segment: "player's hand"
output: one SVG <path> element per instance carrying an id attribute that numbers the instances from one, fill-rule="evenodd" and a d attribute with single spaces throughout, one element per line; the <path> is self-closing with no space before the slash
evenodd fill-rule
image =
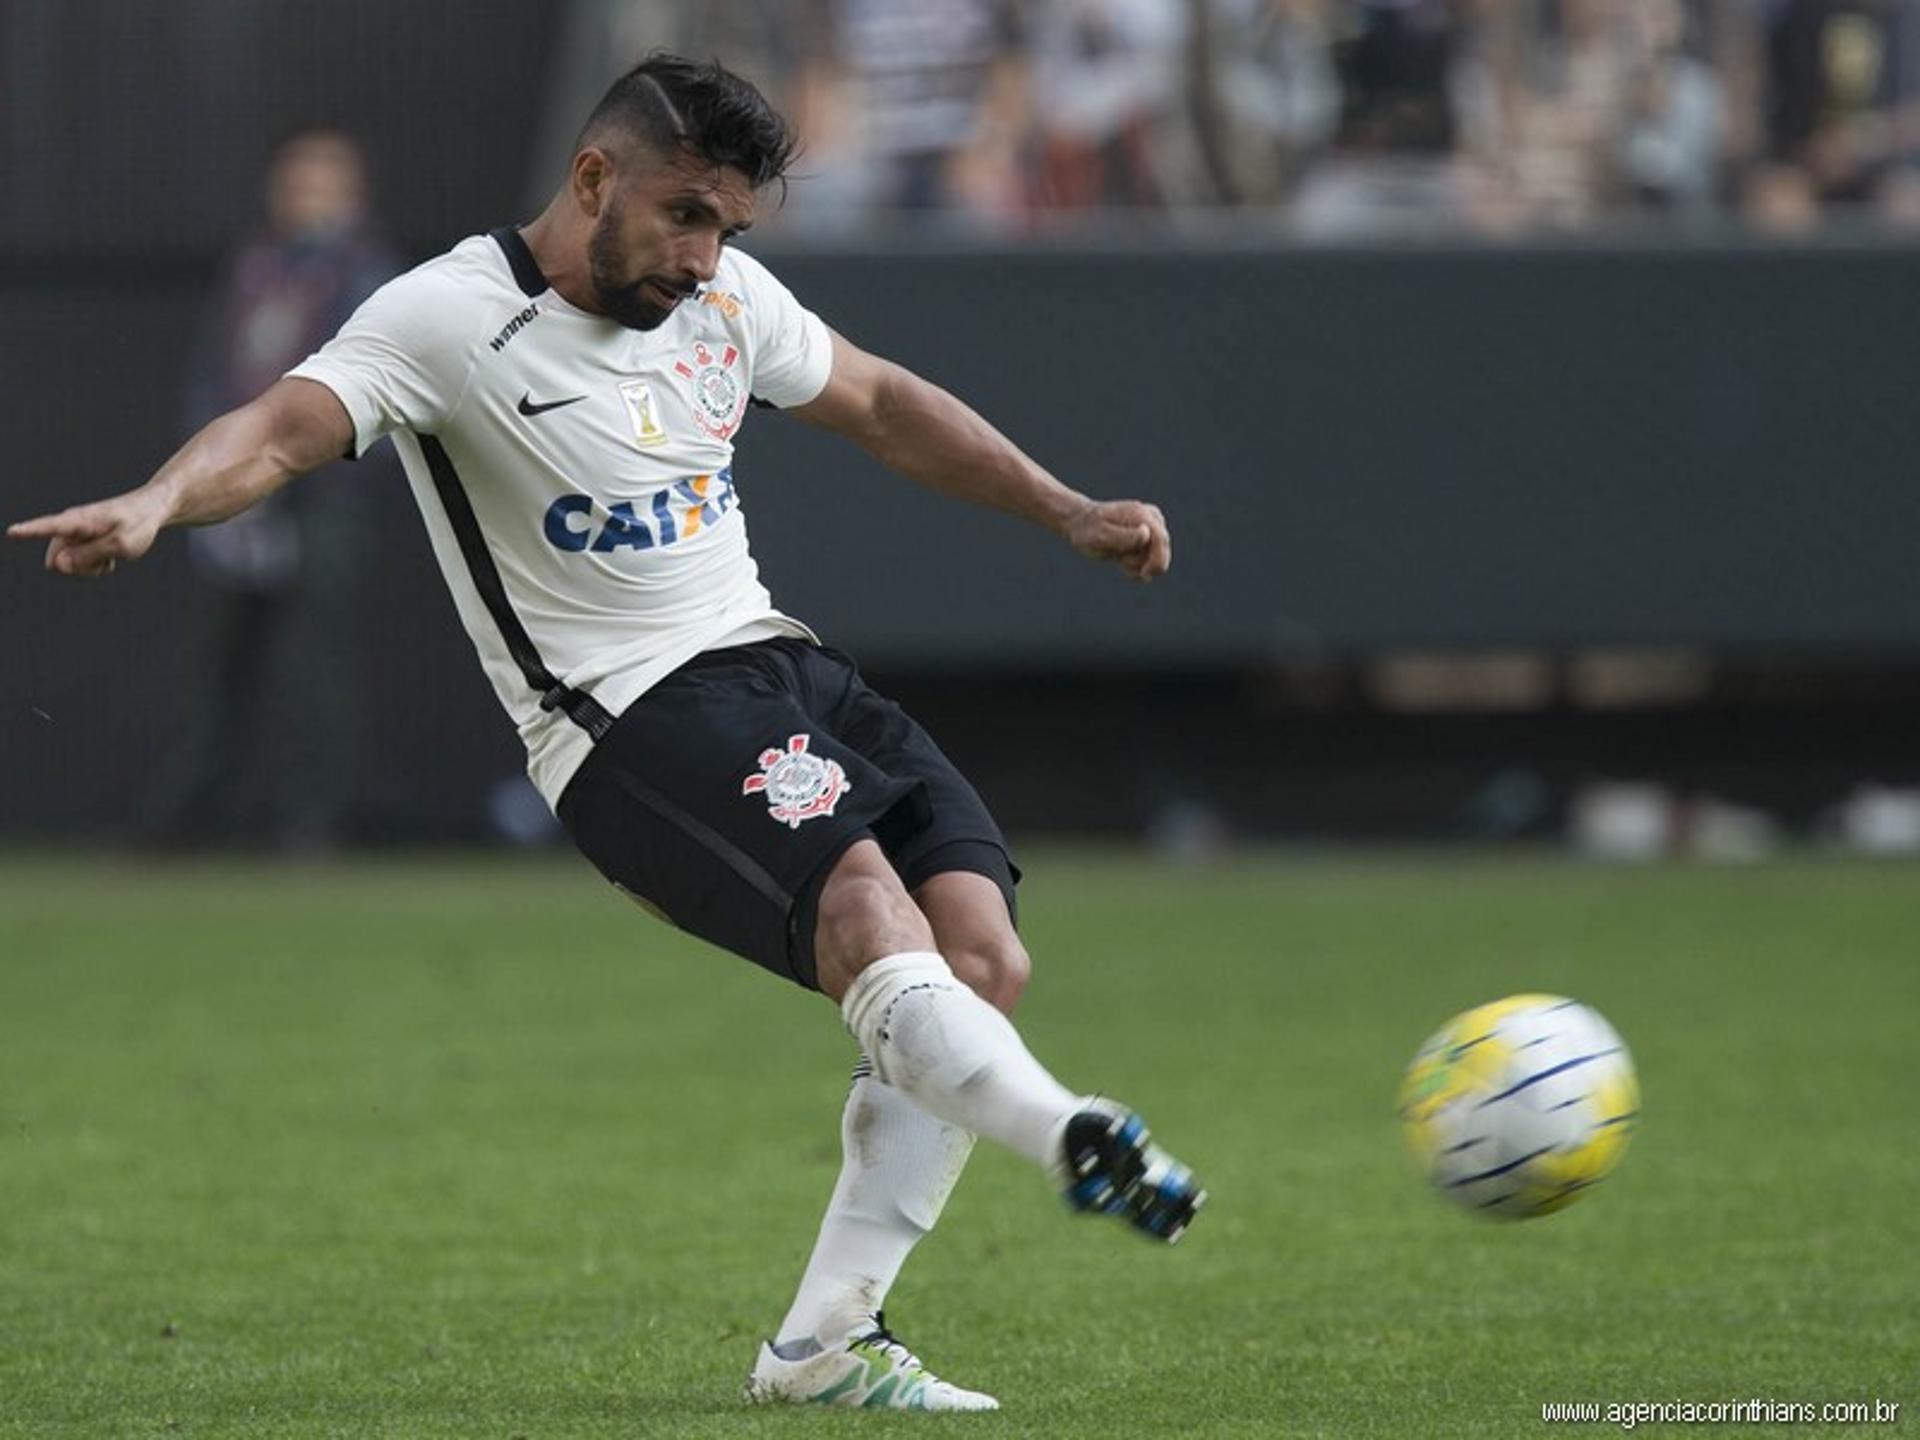
<path id="1" fill-rule="evenodd" d="M 9 538 L 26 540 L 47 539 L 46 568 L 59 574 L 78 577 L 100 577 L 112 572 L 120 561 L 138 559 L 151 548 L 164 519 L 153 502 L 136 492 L 13 524 L 6 530 Z"/>
<path id="2" fill-rule="evenodd" d="M 1066 537 L 1083 555 L 1119 564 L 1133 579 L 1146 582 L 1166 573 L 1171 561 L 1171 539 L 1164 516 L 1157 506 L 1137 500 L 1091 501 L 1067 524 Z"/>

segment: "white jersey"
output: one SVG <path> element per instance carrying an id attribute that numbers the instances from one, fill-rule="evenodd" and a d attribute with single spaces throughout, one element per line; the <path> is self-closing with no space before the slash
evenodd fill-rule
<path id="1" fill-rule="evenodd" d="M 341 400 L 355 427 L 354 453 L 392 432 L 445 578 L 487 674 L 527 745 L 531 778 L 551 805 L 606 726 L 651 685 L 704 649 L 811 631 L 775 610 L 751 557 L 731 469 L 732 441 L 751 399 L 785 408 L 815 399 L 828 379 L 832 350 L 827 328 L 751 257 L 725 250 L 714 282 L 651 331 L 636 331 L 578 309 L 552 291 L 516 230 L 472 237 L 376 291 L 326 346 L 288 373 L 326 385 Z"/>

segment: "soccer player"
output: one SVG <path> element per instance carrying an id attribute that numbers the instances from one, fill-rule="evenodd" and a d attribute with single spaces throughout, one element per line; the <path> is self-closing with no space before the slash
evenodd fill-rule
<path id="1" fill-rule="evenodd" d="M 751 1369 L 749 1399 L 937 1410 L 996 1409 L 993 1398 L 939 1381 L 886 1330 L 880 1307 L 908 1254 L 940 1213 L 979 1133 L 1044 1166 L 1076 1210 L 1114 1215 L 1163 1242 L 1180 1236 L 1205 1194 L 1127 1107 L 1066 1088 L 1031 1055 L 1008 1019 L 1030 966 L 1014 927 L 1015 865 L 984 803 L 923 730 L 772 600 L 757 578 L 731 467 L 732 439 L 753 402 L 848 436 L 892 469 L 935 490 L 1021 515 L 1143 582 L 1168 570 L 1171 540 L 1159 510 L 1136 500 L 1094 501 L 1060 483 L 952 395 L 834 334 L 757 262 L 729 247 L 792 158 L 793 133 L 752 86 L 723 69 L 656 53 L 615 83 L 585 123 L 563 185 L 537 220 L 470 238 L 378 290 L 325 346 L 254 400 L 208 424 L 137 490 L 9 527 L 12 537 L 47 540 L 46 566 L 62 576 L 101 576 L 147 552 L 164 526 L 214 524 L 257 504 L 296 476 L 393 435 L 462 621 L 529 751 L 531 776 L 584 853 L 614 885 L 672 923 L 834 1001 L 863 1053 L 843 1117 L 844 1164 L 792 1308 Z"/>

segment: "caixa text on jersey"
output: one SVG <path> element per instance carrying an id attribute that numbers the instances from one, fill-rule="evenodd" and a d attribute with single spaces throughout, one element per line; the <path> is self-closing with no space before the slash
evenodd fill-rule
<path id="1" fill-rule="evenodd" d="M 549 507 L 544 518 L 544 534 L 549 543 L 561 551 L 606 553 L 623 548 L 645 550 L 687 539 L 714 524 L 738 503 L 729 467 L 714 475 L 697 476 L 662 487 L 653 493 L 650 502 L 620 501 L 603 506 L 589 495 L 576 493 L 559 496 Z"/>

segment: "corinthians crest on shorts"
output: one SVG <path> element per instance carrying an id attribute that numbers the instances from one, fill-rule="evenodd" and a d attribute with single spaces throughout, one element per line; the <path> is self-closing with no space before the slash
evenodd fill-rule
<path id="1" fill-rule="evenodd" d="M 737 371 L 741 351 L 731 343 L 725 344 L 717 351 L 704 342 L 696 342 L 690 354 L 674 362 L 673 369 L 683 380 L 691 382 L 693 415 L 700 429 L 714 439 L 727 440 L 739 427 L 749 397 Z"/>
<path id="2" fill-rule="evenodd" d="M 742 783 L 741 795 L 765 793 L 771 818 L 796 830 L 805 820 L 832 815 L 840 798 L 853 789 L 838 761 L 811 753 L 809 734 L 791 735 L 784 750 L 770 746 L 758 756 L 759 773 L 747 776 Z"/>

